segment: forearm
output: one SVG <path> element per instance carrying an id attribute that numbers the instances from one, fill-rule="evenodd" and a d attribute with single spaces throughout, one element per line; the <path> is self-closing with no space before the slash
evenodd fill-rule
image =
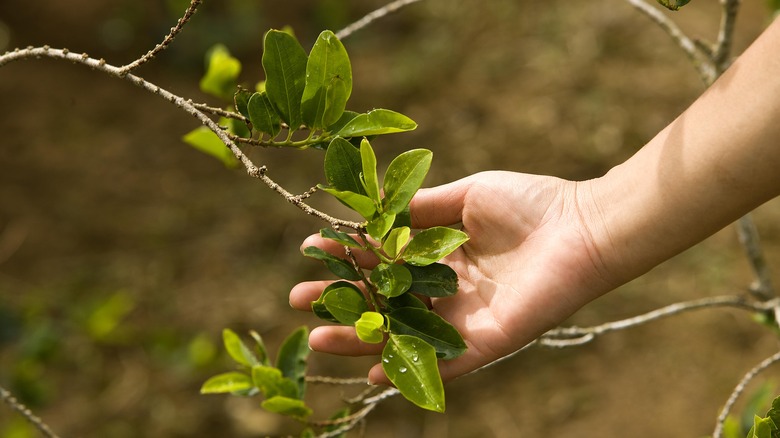
<path id="1" fill-rule="evenodd" d="M 618 279 L 617 283 L 629 280 L 705 238 L 759 205 L 780 194 L 780 22 L 776 22 L 731 66 L 727 72 L 686 111 L 631 158 L 590 184 L 597 209 L 589 213 L 597 249 L 606 269 Z"/>

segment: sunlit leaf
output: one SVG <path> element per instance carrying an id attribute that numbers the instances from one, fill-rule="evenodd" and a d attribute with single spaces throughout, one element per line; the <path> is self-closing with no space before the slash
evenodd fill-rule
<path id="1" fill-rule="evenodd" d="M 255 130 L 268 134 L 274 138 L 281 130 L 281 119 L 272 105 L 266 93 L 256 93 L 249 99 L 247 108 L 250 120 Z"/>
<path id="2" fill-rule="evenodd" d="M 217 375 L 210 378 L 203 384 L 200 390 L 201 394 L 229 393 L 239 391 L 245 391 L 253 388 L 253 383 L 251 378 L 246 374 L 238 372 L 229 372 Z"/>
<path id="3" fill-rule="evenodd" d="M 239 336 L 236 333 L 229 329 L 224 329 L 222 334 L 224 346 L 228 353 L 237 363 L 250 367 L 254 365 L 260 364 L 260 362 L 241 340 Z"/>
<path id="4" fill-rule="evenodd" d="M 458 278 L 457 273 L 447 265 L 436 263 L 425 266 L 421 266 L 405 265 L 411 274 L 413 281 L 410 290 L 415 293 L 430 297 L 444 297 L 454 295 L 458 289 Z"/>
<path id="5" fill-rule="evenodd" d="M 310 351 L 308 347 L 308 327 L 302 326 L 291 333 L 284 341 L 279 349 L 276 361 L 276 366 L 281 372 L 283 376 L 291 380 L 298 387 L 298 397 L 303 398 L 305 391 L 305 383 L 306 361 Z"/>
<path id="6" fill-rule="evenodd" d="M 304 123 L 310 127 L 323 129 L 335 123 L 341 118 L 352 89 L 352 79 L 351 66 L 346 50 L 342 44 L 331 31 L 323 31 L 319 36 L 310 53 L 306 69 L 306 79 L 301 106 Z"/>
<path id="7" fill-rule="evenodd" d="M 370 276 L 370 280 L 377 288 L 378 293 L 390 298 L 398 296 L 406 292 L 410 287 L 412 283 L 412 277 L 408 269 L 401 265 L 395 264 L 389 264 L 381 263 L 375 267 Z"/>
<path id="8" fill-rule="evenodd" d="M 338 323 L 341 322 L 337 319 L 328 311 L 324 301 L 325 297 L 332 291 L 341 288 L 351 288 L 358 294 L 362 295 L 362 292 L 354 284 L 344 281 L 337 281 L 332 283 L 325 288 L 317 301 L 312 302 L 312 311 L 317 317 L 330 322 Z"/>
<path id="9" fill-rule="evenodd" d="M 362 163 L 360 153 L 353 145 L 343 138 L 337 137 L 329 145 L 325 156 L 324 167 L 326 179 L 329 186 L 337 190 L 357 193 L 363 195 L 367 195 L 360 178 Z"/>
<path id="10" fill-rule="evenodd" d="M 460 333 L 449 323 L 431 310 L 415 308 L 401 308 L 387 314 L 391 333 L 415 336 L 423 340 L 435 348 L 437 357 L 447 360 L 457 357 L 464 353 L 467 347 Z"/>
<path id="11" fill-rule="evenodd" d="M 378 135 L 410 131 L 416 129 L 417 125 L 414 121 L 402 114 L 390 110 L 382 109 L 375 109 L 364 114 L 360 114 L 354 118 L 336 133 L 343 137 L 354 137 Z"/>
<path id="12" fill-rule="evenodd" d="M 385 211 L 395 213 L 400 213 L 406 208 L 414 195 L 421 186 L 431 164 L 432 154 L 429 150 L 421 149 L 415 149 L 403 153 L 394 159 L 388 167 L 383 183 L 385 196 L 383 203 Z"/>
<path id="13" fill-rule="evenodd" d="M 310 257 L 324 262 L 327 268 L 333 273 L 341 278 L 352 281 L 356 281 L 361 279 L 360 275 L 356 272 L 354 267 L 350 263 L 343 259 L 334 256 L 317 247 L 312 246 L 305 248 L 303 252 L 304 256 Z"/>
<path id="14" fill-rule="evenodd" d="M 383 328 L 385 320 L 381 313 L 371 311 L 363 313 L 358 321 L 355 322 L 355 326 L 357 335 L 360 340 L 367 343 L 381 343 L 384 339 L 384 335 Z"/>
<path id="15" fill-rule="evenodd" d="M 239 162 L 229 148 L 219 139 L 215 133 L 205 126 L 201 126 L 183 136 L 183 141 L 199 150 L 220 160 L 226 167 L 233 168 L 237 167 Z"/>
<path id="16" fill-rule="evenodd" d="M 342 191 L 332 188 L 320 185 L 316 186 L 321 190 L 332 195 L 344 204 L 367 219 L 372 218 L 376 212 L 376 204 L 368 197 L 364 195 L 350 191 Z"/>
<path id="17" fill-rule="evenodd" d="M 207 70 L 200 82 L 200 87 L 202 91 L 228 101 L 232 99 L 237 86 L 237 79 L 241 71 L 241 63 L 237 59 L 232 57 L 226 47 L 222 45 L 215 45 L 207 52 L 206 57 Z"/>
<path id="18" fill-rule="evenodd" d="M 308 58 L 304 50 L 295 38 L 286 32 L 275 30 L 270 30 L 265 34 L 262 64 L 266 74 L 265 89 L 270 100 L 283 120 L 288 123 L 291 129 L 296 129 L 302 124 L 301 109 L 301 99 L 304 92 L 306 77 L 306 66 Z"/>
<path id="19" fill-rule="evenodd" d="M 255 346 L 257 353 L 257 357 L 261 364 L 266 365 L 270 365 L 270 359 L 267 350 L 263 341 L 260 335 L 254 330 L 250 330 L 250 335 L 255 341 Z"/>
<path id="20" fill-rule="evenodd" d="M 312 411 L 302 400 L 280 396 L 276 396 L 263 401 L 261 407 L 267 411 L 300 419 L 304 419 L 311 415 Z"/>
<path id="21" fill-rule="evenodd" d="M 363 313 L 369 310 L 365 297 L 353 288 L 345 287 L 341 287 L 333 290 L 326 294 L 323 301 L 325 306 L 330 314 L 334 316 L 340 323 L 347 325 L 354 325 L 360 318 Z"/>
<path id="22" fill-rule="evenodd" d="M 387 236 L 382 246 L 382 250 L 386 253 L 388 257 L 393 258 L 397 257 L 408 242 L 410 238 L 411 232 L 410 227 L 405 227 L 393 228 Z"/>
<path id="23" fill-rule="evenodd" d="M 447 256 L 468 240 L 468 235 L 461 231 L 445 227 L 434 227 L 422 231 L 414 236 L 407 246 L 404 252 L 403 258 L 407 263 L 417 266 L 425 266 L 434 263 Z"/>
<path id="24" fill-rule="evenodd" d="M 381 202 L 380 194 L 380 190 L 377 173 L 377 163 L 375 154 L 368 140 L 364 139 L 361 141 L 360 152 L 362 163 L 362 181 L 368 197 L 378 204 Z"/>
<path id="25" fill-rule="evenodd" d="M 377 215 L 368 221 L 366 228 L 370 236 L 379 241 L 381 241 L 390 230 L 395 220 L 395 214 L 391 212 L 384 212 L 384 213 Z"/>
<path id="26" fill-rule="evenodd" d="M 299 388 L 293 381 L 288 378 L 283 377 L 281 370 L 274 367 L 260 365 L 252 366 L 251 373 L 252 379 L 254 386 L 258 388 L 262 393 L 264 397 L 269 398 L 279 395 L 292 398 L 299 398 Z"/>
<path id="27" fill-rule="evenodd" d="M 445 412 L 445 398 L 443 385 L 439 372 L 434 348 L 418 338 L 411 336 L 391 334 L 382 354 L 382 364 L 384 372 L 390 380 L 400 391 L 404 397 L 419 407 L 438 412 Z"/>

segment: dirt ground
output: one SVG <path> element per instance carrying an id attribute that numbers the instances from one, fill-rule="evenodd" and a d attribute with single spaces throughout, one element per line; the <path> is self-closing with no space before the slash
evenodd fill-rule
<path id="1" fill-rule="evenodd" d="M 197 395 L 201 382 L 231 365 L 219 345 L 221 329 L 258 330 L 272 350 L 293 327 L 319 324 L 313 316 L 290 310 L 286 294 L 296 282 L 328 275 L 297 251 L 302 239 L 322 226 L 240 171 L 228 170 L 180 141 L 197 122 L 168 103 L 125 82 L 67 63 L 42 60 L 13 63 L 0 69 L 0 385 L 11 389 L 63 437 L 249 437 L 294 434 L 298 426 L 261 412 L 257 400 Z M 595 178 L 631 155 L 703 91 L 696 73 L 663 32 L 623 2 L 425 0 L 385 19 L 345 41 L 353 63 L 355 88 L 349 108 L 361 111 L 380 106 L 405 113 L 420 124 L 413 133 L 387 137 L 374 143 L 381 162 L 410 147 L 426 147 L 434 151 L 433 169 L 425 185 L 436 185 L 484 170 L 501 169 L 580 179 Z M 710 309 L 603 336 L 587 346 L 560 350 L 531 349 L 489 369 L 447 385 L 447 414 L 424 413 L 401 399 L 389 400 L 368 417 L 365 437 L 696 437 L 711 434 L 719 410 L 742 374 L 778 349 L 776 336 L 742 311 Z M 323 27 L 338 29 L 383 2 L 335 0 L 277 2 L 234 0 L 207 4 L 172 47 L 138 73 L 147 79 L 186 97 L 215 103 L 196 89 L 207 47 L 222 41 L 244 62 L 243 78 L 249 85 L 260 79 L 261 36 L 269 28 L 291 24 L 307 48 Z M 128 0 L 51 2 L 6 0 L 0 3 L 0 51 L 30 45 L 65 47 L 122 65 L 145 51 L 174 23 L 182 2 L 133 2 Z M 676 301 L 744 292 L 753 278 L 731 227 L 581 310 L 567 324 L 589 325 L 632 316 Z M 251 150 L 252 159 L 269 167 L 269 174 L 294 192 L 302 192 L 323 179 L 318 151 Z M 777 283 L 780 263 L 780 200 L 775 199 L 754 213 Z M 674 16 L 690 34 L 712 39 L 717 25 L 718 2 L 696 1 Z M 375 358 L 337 358 L 313 353 L 311 375 L 363 376 Z M 762 2 L 744 2 L 735 47 L 739 52 L 765 28 L 770 15 Z M 0 405 L 0 438 L 34 436 L 10 410 Z M 310 402 L 327 412 L 339 404 L 341 392 L 314 387 Z M 779 371 L 774 367 L 748 388 L 748 395 L 773 382 Z M 327 209 L 334 204 L 319 197 L 312 202 Z"/>

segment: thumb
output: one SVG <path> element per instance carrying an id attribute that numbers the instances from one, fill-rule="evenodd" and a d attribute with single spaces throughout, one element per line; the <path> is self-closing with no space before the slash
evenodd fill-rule
<path id="1" fill-rule="evenodd" d="M 443 185 L 419 190 L 410 203 L 410 211 L 412 226 L 416 228 L 427 228 L 435 226 L 448 226 L 461 222 L 465 199 L 467 193 L 472 184 L 469 177 Z"/>

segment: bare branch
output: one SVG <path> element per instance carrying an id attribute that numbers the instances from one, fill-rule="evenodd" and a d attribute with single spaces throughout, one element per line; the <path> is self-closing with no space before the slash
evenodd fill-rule
<path id="1" fill-rule="evenodd" d="M 307 383 L 323 384 L 330 385 L 359 385 L 357 384 L 367 385 L 367 379 L 359 377 L 355 378 L 338 378 L 323 376 L 306 376 L 305 379 Z"/>
<path id="2" fill-rule="evenodd" d="M 722 8 L 721 19 L 718 36 L 714 51 L 711 58 L 718 76 L 727 68 L 730 62 L 730 56 L 733 39 L 734 27 L 741 0 L 720 0 Z"/>
<path id="3" fill-rule="evenodd" d="M 212 107 L 206 104 L 200 103 L 195 103 L 191 102 L 194 107 L 203 112 L 210 113 L 219 116 L 233 119 L 238 120 L 245 123 L 249 123 L 249 120 L 241 114 L 219 108 Z"/>
<path id="4" fill-rule="evenodd" d="M 754 295 L 763 300 L 768 300 L 775 296 L 768 264 L 761 249 L 759 235 L 754 223 L 750 214 L 741 217 L 737 223 L 737 229 L 739 240 L 744 249 L 750 265 L 754 272 L 756 279 L 751 285 L 750 290 Z"/>
<path id="5" fill-rule="evenodd" d="M 747 373 L 744 376 L 733 390 L 721 412 L 718 417 L 715 429 L 713 433 L 713 438 L 722 438 L 724 424 L 734 404 L 749 383 L 760 373 L 770 366 L 780 361 L 780 353 L 779 351 L 761 362 Z"/>
<path id="6" fill-rule="evenodd" d="M 421 1 L 419 0 L 397 0 L 369 13 L 360 19 L 337 32 L 336 37 L 341 40 L 345 39 L 355 32 L 365 27 L 380 18 L 381 18 L 406 6 Z"/>
<path id="7" fill-rule="evenodd" d="M 141 57 L 131 63 L 120 68 L 120 76 L 124 76 L 153 58 L 158 53 L 167 48 L 167 47 L 174 39 L 194 14 L 202 2 L 202 0 L 191 0 L 190 4 L 181 19 L 180 18 L 175 26 L 171 28 L 169 34 L 164 38 L 162 42 L 157 45 L 151 50 Z"/>
<path id="8" fill-rule="evenodd" d="M 0 397 L 8 406 L 21 415 L 46 437 L 49 438 L 58 438 L 58 435 L 53 432 L 48 425 L 30 411 L 25 405 L 20 402 L 7 390 L 0 385 Z"/>

